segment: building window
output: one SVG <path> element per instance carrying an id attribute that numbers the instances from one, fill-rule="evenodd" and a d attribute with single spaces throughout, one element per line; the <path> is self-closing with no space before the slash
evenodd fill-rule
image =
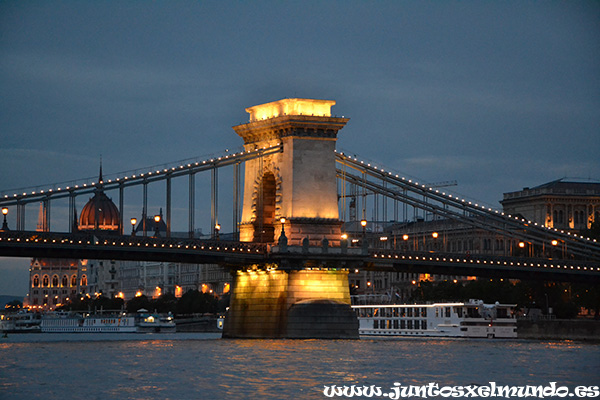
<path id="1" fill-rule="evenodd" d="M 52 279 L 52 286 L 54 287 L 58 287 L 59 285 L 59 280 L 57 275 L 54 275 Z"/>
<path id="2" fill-rule="evenodd" d="M 564 212 L 561 210 L 559 210 L 558 215 L 558 223 L 563 224 L 564 222 Z"/>
<path id="3" fill-rule="evenodd" d="M 43 277 L 43 281 L 42 283 L 44 287 L 48 287 L 49 285 L 49 277 L 48 275 L 44 275 Z"/>
<path id="4" fill-rule="evenodd" d="M 68 278 L 65 274 L 62 279 L 62 287 L 67 287 L 68 285 Z"/>
<path id="5" fill-rule="evenodd" d="M 86 275 L 82 275 L 81 282 L 81 286 L 87 286 L 87 277 Z"/>
<path id="6" fill-rule="evenodd" d="M 40 284 L 39 275 L 34 275 L 33 279 L 33 283 L 32 286 L 35 287 L 39 287 Z"/>
<path id="7" fill-rule="evenodd" d="M 73 287 L 77 286 L 77 277 L 76 275 L 72 275 L 71 280 L 71 286 Z"/>

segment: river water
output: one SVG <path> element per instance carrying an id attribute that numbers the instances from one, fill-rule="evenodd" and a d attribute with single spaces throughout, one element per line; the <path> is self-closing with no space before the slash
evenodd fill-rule
<path id="1" fill-rule="evenodd" d="M 488 385 L 490 381 L 505 385 L 547 385 L 551 382 L 570 387 L 600 385 L 600 344 L 562 341 L 432 339 L 420 338 L 342 340 L 242 340 L 220 339 L 218 334 L 176 333 L 167 334 L 14 334 L 0 340 L 0 399 L 325 399 L 324 385 L 376 385 L 388 390 L 396 381 L 404 385 L 426 385 L 432 381 L 440 385 Z"/>

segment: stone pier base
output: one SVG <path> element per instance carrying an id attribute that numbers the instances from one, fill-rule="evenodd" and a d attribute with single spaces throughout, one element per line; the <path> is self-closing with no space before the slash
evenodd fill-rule
<path id="1" fill-rule="evenodd" d="M 229 309 L 226 318 L 222 337 L 232 338 L 358 338 L 358 322 L 355 314 L 350 307 L 350 297 L 348 283 L 348 271 L 337 269 L 281 270 L 273 268 L 248 271 L 236 271 L 234 279 Z"/>

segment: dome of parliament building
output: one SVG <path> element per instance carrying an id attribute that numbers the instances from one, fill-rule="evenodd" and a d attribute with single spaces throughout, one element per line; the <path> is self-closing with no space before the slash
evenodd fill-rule
<path id="1" fill-rule="evenodd" d="M 119 230 L 120 218 L 119 211 L 111 199 L 106 196 L 103 191 L 98 191 L 87 203 L 82 210 L 79 219 L 79 230 L 92 230 L 96 229 L 105 230 Z M 99 219 L 96 225 L 96 217 Z"/>
<path id="2" fill-rule="evenodd" d="M 89 200 L 83 208 L 80 215 L 78 227 L 79 230 L 100 230 L 119 231 L 120 223 L 120 214 L 118 209 L 111 199 L 107 197 L 100 186 L 93 197 Z M 102 182 L 102 170 L 100 170 L 99 182 Z"/>

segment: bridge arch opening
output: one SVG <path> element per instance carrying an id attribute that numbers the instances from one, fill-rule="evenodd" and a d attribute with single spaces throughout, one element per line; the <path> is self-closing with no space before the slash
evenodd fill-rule
<path id="1" fill-rule="evenodd" d="M 254 242 L 267 243 L 274 242 L 274 229 L 276 201 L 276 182 L 275 175 L 271 172 L 266 171 L 262 178 L 260 187 L 258 188 L 259 192 L 254 233 Z"/>

